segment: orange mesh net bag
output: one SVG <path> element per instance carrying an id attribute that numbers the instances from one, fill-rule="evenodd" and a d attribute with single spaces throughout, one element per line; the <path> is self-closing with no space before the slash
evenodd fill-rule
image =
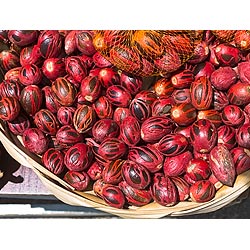
<path id="1" fill-rule="evenodd" d="M 196 43 L 202 39 L 203 31 L 193 30 L 100 30 L 95 32 L 93 40 L 94 45 L 97 51 L 119 69 L 123 70 L 132 74 L 144 77 L 158 75 L 164 76 L 180 68 L 193 54 Z"/>

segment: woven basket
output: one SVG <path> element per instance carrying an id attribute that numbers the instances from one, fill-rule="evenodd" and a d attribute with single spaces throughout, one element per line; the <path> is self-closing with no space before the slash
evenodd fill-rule
<path id="1" fill-rule="evenodd" d="M 176 205 L 172 207 L 164 207 L 154 202 L 144 206 L 140 207 L 131 206 L 127 209 L 117 209 L 106 205 L 104 201 L 95 195 L 93 191 L 81 192 L 74 190 L 75 189 L 55 175 L 50 172 L 41 165 L 41 159 L 36 155 L 29 153 L 23 146 L 19 138 L 11 134 L 3 123 L 0 126 L 0 140 L 8 153 L 18 162 L 23 165 L 32 169 L 37 175 L 48 190 L 60 200 L 65 203 L 71 205 L 89 207 L 115 215 L 124 218 L 160 218 L 168 216 L 182 216 L 213 212 L 233 202 L 245 191 L 250 187 L 250 170 L 238 176 L 233 187 L 224 186 L 218 190 L 215 196 L 211 201 L 204 203 L 198 203 L 190 201 L 180 202 Z"/>

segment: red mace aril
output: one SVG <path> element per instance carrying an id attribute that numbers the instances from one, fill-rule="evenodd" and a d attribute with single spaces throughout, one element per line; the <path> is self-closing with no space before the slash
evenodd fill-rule
<path id="1" fill-rule="evenodd" d="M 218 144 L 222 144 L 224 145 L 230 150 L 235 147 L 237 142 L 236 141 L 236 133 L 234 128 L 230 126 L 226 125 L 222 125 L 217 129 L 218 135 Z"/>
<path id="2" fill-rule="evenodd" d="M 125 161 L 121 159 L 117 159 L 115 160 L 110 162 L 104 166 L 102 173 L 102 179 L 103 179 L 105 183 L 112 184 L 118 184 L 121 180 L 122 182 L 122 177 L 121 172 L 122 166 L 124 162 Z"/>
<path id="3" fill-rule="evenodd" d="M 239 127 L 236 133 L 236 140 L 238 144 L 238 146 L 244 147 L 245 148 L 250 149 L 250 123 L 246 123 Z"/>
<path id="4" fill-rule="evenodd" d="M 5 71 L 7 71 L 13 68 L 19 67 L 20 66 L 20 62 L 18 53 L 13 50 L 2 50 L 0 53 L 0 64 L 1 68 Z"/>
<path id="5" fill-rule="evenodd" d="M 73 116 L 76 109 L 75 107 L 60 107 L 57 112 L 57 118 L 60 124 L 63 125 L 73 125 Z"/>
<path id="6" fill-rule="evenodd" d="M 174 183 L 171 179 L 170 177 L 165 176 L 161 173 L 156 173 L 153 178 L 153 179 L 150 189 L 151 187 L 152 198 L 153 196 L 154 201 L 163 206 L 173 206 L 177 204 L 178 200 L 178 192 L 176 187 Z"/>
<path id="7" fill-rule="evenodd" d="M 190 177 L 191 178 L 196 181 L 208 179 L 211 173 L 211 171 L 208 162 L 205 162 L 207 161 L 201 159 L 193 158 L 188 163 L 186 167 L 186 172 Z"/>
<path id="8" fill-rule="evenodd" d="M 236 174 L 239 175 L 250 169 L 250 153 L 249 149 L 248 149 L 241 147 L 234 147 L 230 152 L 233 158 L 234 164 L 235 164 Z"/>
<path id="9" fill-rule="evenodd" d="M 183 177 L 183 179 L 190 185 L 192 185 L 197 182 L 195 181 L 186 173 L 184 173 L 182 177 Z"/>
<path id="10" fill-rule="evenodd" d="M 142 165 L 148 169 L 151 173 L 154 173 L 158 171 L 162 168 L 163 164 L 163 156 L 155 147 L 151 145 L 146 145 L 148 146 L 139 146 L 131 147 L 129 150 L 127 159 L 135 162 L 138 164 Z"/>
<path id="11" fill-rule="evenodd" d="M 151 181 L 151 178 L 150 173 L 144 166 L 140 165 L 135 162 L 129 160 L 125 160 L 122 166 L 121 172 L 124 182 L 125 180 L 127 184 L 134 188 L 139 189 L 144 189 L 148 187 Z"/>
<path id="12" fill-rule="evenodd" d="M 36 126 L 38 128 L 43 132 L 47 134 L 54 135 L 55 135 L 59 127 L 59 125 L 58 121 L 56 117 L 52 112 L 47 109 L 40 109 L 34 116 L 34 123 Z"/>
<path id="13" fill-rule="evenodd" d="M 170 178 L 176 187 L 177 189 L 178 195 L 178 199 L 179 201 L 183 201 L 187 200 L 190 196 L 189 197 L 190 191 L 190 186 L 187 181 L 183 180 L 185 179 L 179 176 L 172 176 L 174 177 L 170 177 Z"/>
<path id="14" fill-rule="evenodd" d="M 208 180 L 201 180 L 194 183 L 194 184 L 190 186 L 190 196 L 192 201 L 195 202 L 207 202 L 213 199 L 215 195 L 216 191 L 216 190 L 213 184 Z"/>
<path id="15" fill-rule="evenodd" d="M 102 119 L 100 120 L 99 120 L 93 125 L 92 130 L 92 134 L 94 139 L 98 142 L 102 142 L 104 139 L 109 138 L 116 138 L 119 134 L 119 130 L 120 132 L 119 126 L 114 120 L 110 119 Z"/>
<path id="16" fill-rule="evenodd" d="M 152 111 L 151 108 L 150 104 L 140 99 L 134 98 L 131 102 L 129 106 L 129 108 L 131 115 L 135 117 L 139 122 L 143 122 L 144 121 L 151 116 Z"/>
<path id="17" fill-rule="evenodd" d="M 33 85 L 31 84 L 37 85 L 41 82 L 42 78 L 42 72 L 40 68 L 34 64 L 28 64 L 22 67 L 21 68 L 19 74 L 19 79 L 20 83 L 26 86 L 29 85 Z"/>
<path id="18" fill-rule="evenodd" d="M 117 122 L 118 124 L 122 124 L 121 123 L 126 117 L 131 116 L 131 112 L 130 112 L 129 108 L 126 108 L 118 107 L 114 110 L 113 115 L 113 120 Z"/>
<path id="19" fill-rule="evenodd" d="M 169 176 L 173 177 L 174 176 L 178 176 L 182 174 L 186 171 L 186 167 L 188 163 L 193 157 L 192 153 L 188 150 L 178 155 L 166 157 L 164 161 L 163 167 L 163 171 L 165 175 L 165 176 Z"/>
<path id="20" fill-rule="evenodd" d="M 214 71 L 211 75 L 210 80 L 212 84 L 216 89 L 224 91 L 228 90 L 230 86 L 236 83 L 238 77 L 236 71 L 232 68 L 228 66 L 224 66 L 226 67 L 220 67 Z"/>
<path id="21" fill-rule="evenodd" d="M 106 96 L 111 103 L 112 105 L 120 107 L 128 107 L 132 99 L 132 97 L 128 90 L 122 86 L 120 85 L 113 85 L 109 87 L 108 87 L 106 91 Z"/>
<path id="22" fill-rule="evenodd" d="M 193 151 L 193 154 L 194 158 L 202 159 L 203 160 L 208 162 L 209 160 L 209 153 L 202 153 L 195 151 Z"/>
<path id="23" fill-rule="evenodd" d="M 66 75 L 65 64 L 63 59 L 61 58 L 49 58 L 45 60 L 44 61 L 42 67 L 42 71 L 45 76 L 49 79 L 53 81 L 57 79 L 58 77 L 62 77 Z"/>
<path id="24" fill-rule="evenodd" d="M 52 112 L 53 113 L 57 113 L 57 112 L 61 106 L 58 102 L 53 91 L 52 90 L 50 86 L 46 86 L 42 88 L 42 91 L 45 98 L 45 104 L 46 108 Z"/>
<path id="25" fill-rule="evenodd" d="M 102 86 L 107 89 L 109 87 L 113 85 L 118 85 L 120 82 L 120 77 L 116 69 L 115 69 L 111 67 L 110 68 L 104 67 L 106 68 L 99 69 L 96 74 L 95 72 L 93 75 L 96 76 L 98 76 L 98 79 Z"/>
<path id="26" fill-rule="evenodd" d="M 166 78 L 165 79 L 164 77 L 159 79 L 154 83 L 153 87 L 154 91 L 155 92 L 157 96 L 162 96 L 167 97 L 165 96 L 170 96 L 174 90 L 174 87 L 171 81 Z"/>
<path id="27" fill-rule="evenodd" d="M 0 95 L 2 98 L 5 97 L 13 97 L 19 100 L 22 88 L 22 86 L 17 82 L 19 81 L 7 80 L 2 80 L 4 81 L 0 83 Z"/>
<path id="28" fill-rule="evenodd" d="M 122 191 L 123 192 L 128 203 L 130 205 L 139 207 L 144 206 L 150 203 L 152 200 L 151 192 L 149 190 L 145 189 L 138 189 L 131 186 L 125 181 L 121 181 L 118 186 Z"/>
<path id="29" fill-rule="evenodd" d="M 26 115 L 22 113 L 19 113 L 19 114 L 14 120 L 10 121 L 7 122 L 9 130 L 15 135 L 22 135 L 26 129 L 28 129 L 30 126 L 30 121 Z"/>
<path id="30" fill-rule="evenodd" d="M 91 130 L 96 120 L 96 115 L 94 110 L 91 106 L 85 105 L 80 105 L 76 110 L 73 117 L 73 124 L 75 129 L 80 133 L 85 133 Z"/>
<path id="31" fill-rule="evenodd" d="M 160 97 L 153 102 L 151 107 L 152 111 L 152 116 L 161 116 L 165 117 L 170 115 L 170 111 L 173 106 L 175 103 L 173 98 L 171 97 Z"/>
<path id="32" fill-rule="evenodd" d="M 49 58 L 54 57 L 58 57 L 60 54 L 62 50 L 63 39 L 59 32 L 55 30 L 44 30 L 40 32 L 37 42 L 38 47 L 39 46 L 42 57 L 46 59 Z"/>
<path id="33" fill-rule="evenodd" d="M 37 128 L 29 128 L 25 130 L 22 136 L 22 140 L 25 148 L 29 150 L 31 152 L 37 154 L 43 154 L 48 148 L 49 142 L 48 138 L 42 131 Z"/>
<path id="34" fill-rule="evenodd" d="M 109 206 L 114 207 L 120 209 L 124 207 L 125 203 L 125 196 L 121 190 L 118 186 L 115 186 L 110 184 L 106 184 L 102 189 L 102 197 L 103 199 Z"/>
<path id="35" fill-rule="evenodd" d="M 42 158 L 42 162 L 46 168 L 47 169 L 51 172 L 55 174 L 55 175 L 59 175 L 63 172 L 65 168 L 64 161 L 64 156 L 62 152 L 53 148 L 49 148 L 43 155 Z"/>
<path id="36" fill-rule="evenodd" d="M 21 67 L 15 67 L 17 68 L 13 68 L 7 71 L 4 75 L 4 80 L 14 82 L 18 82 L 20 85 L 19 78 L 19 74 Z"/>
<path id="37" fill-rule="evenodd" d="M 173 99 L 176 104 L 182 103 L 186 102 L 184 103 L 190 103 L 191 101 L 191 99 L 190 88 L 185 88 L 183 89 L 177 89 L 173 91 L 172 96 Z"/>
<path id="38" fill-rule="evenodd" d="M 64 50 L 67 55 L 71 55 L 72 54 L 77 50 L 76 44 L 75 33 L 76 35 L 76 30 L 74 30 L 70 31 L 65 37 L 64 42 Z"/>
<path id="39" fill-rule="evenodd" d="M 86 172 L 71 171 L 67 171 L 63 178 L 63 180 L 69 184 L 78 191 L 85 191 L 89 186 L 90 182 L 90 178 Z"/>
<path id="40" fill-rule="evenodd" d="M 87 67 L 85 63 L 82 60 L 80 56 L 72 56 L 65 58 L 65 69 L 68 75 L 69 74 L 75 81 L 80 83 L 87 75 Z"/>
<path id="41" fill-rule="evenodd" d="M 229 89 L 227 93 L 229 101 L 232 104 L 240 106 L 243 105 L 248 105 L 246 104 L 250 103 L 250 83 L 243 83 L 239 81 L 239 82 L 236 83 L 232 85 Z"/>
<path id="42" fill-rule="evenodd" d="M 106 138 L 100 145 L 98 149 L 98 153 L 105 159 L 110 160 L 116 160 L 124 156 L 127 152 L 128 148 L 126 144 L 123 141 L 116 138 Z"/>
<path id="43" fill-rule="evenodd" d="M 221 145 L 223 144 L 219 144 L 213 148 L 210 152 L 209 159 L 209 164 L 212 172 L 219 181 L 225 185 L 228 186 L 232 187 L 235 181 L 236 175 L 236 171 L 234 161 L 232 155 L 225 145 Z"/>
<path id="44" fill-rule="evenodd" d="M 18 46 L 22 46 L 21 47 L 29 45 L 36 41 L 38 37 L 38 33 L 39 34 L 37 30 L 9 30 L 8 33 L 8 38 L 10 41 L 12 43 Z"/>
<path id="45" fill-rule="evenodd" d="M 193 71 L 193 72 L 195 76 L 195 81 L 196 81 L 201 77 L 205 77 L 209 79 L 214 71 L 215 71 L 215 68 L 213 64 L 207 61 L 200 63 L 194 66 Z"/>
<path id="46" fill-rule="evenodd" d="M 43 61 L 43 57 L 41 55 L 40 50 L 37 44 L 32 46 L 25 47 L 21 50 L 20 55 L 20 63 L 23 67 L 24 66 L 28 64 L 34 64 L 38 66 L 40 66 L 41 65 Z"/>
<path id="47" fill-rule="evenodd" d="M 171 133 L 174 127 L 174 125 L 173 121 L 169 118 L 161 116 L 154 116 L 147 119 L 142 123 L 141 128 L 141 138 L 146 142 L 153 143 L 158 141 L 164 136 L 167 134 Z"/>
<path id="48" fill-rule="evenodd" d="M 248 61 L 246 62 L 240 62 L 237 66 L 238 73 L 240 81 L 244 83 L 250 83 L 250 62 Z"/>
<path id="49" fill-rule="evenodd" d="M 212 103 L 213 93 L 213 91 L 211 83 L 208 77 L 202 76 L 197 80 L 193 82 L 192 83 L 190 87 L 191 101 L 192 105 L 197 109 L 200 110 L 204 110 L 209 109 Z"/>
<path id="50" fill-rule="evenodd" d="M 60 104 L 63 106 L 72 106 L 75 100 L 77 95 L 77 91 L 76 87 L 72 84 L 64 77 L 59 77 L 52 83 L 51 88 L 51 89 L 55 95 L 55 97 L 59 104 Z"/>
<path id="51" fill-rule="evenodd" d="M 97 116 L 100 119 L 111 118 L 109 119 L 113 118 L 114 111 L 113 108 L 112 104 L 110 102 L 107 97 L 103 96 L 101 96 L 92 104 L 92 108 L 94 109 Z M 116 108 L 119 109 L 125 109 L 123 108 Z M 116 121 L 115 118 L 114 120 Z"/>
<path id="52" fill-rule="evenodd" d="M 189 88 L 191 84 L 194 80 L 194 73 L 189 69 L 185 69 L 180 72 L 175 74 L 171 77 L 171 80 L 173 87 L 178 89 Z"/>
<path id="53" fill-rule="evenodd" d="M 78 133 L 71 125 L 65 125 L 61 127 L 60 127 L 57 132 L 56 135 L 56 139 L 60 146 L 64 148 L 68 148 L 74 145 L 75 144 L 83 141 L 83 137 L 82 134 Z"/>
<path id="54" fill-rule="evenodd" d="M 201 153 L 206 153 L 210 152 L 212 148 L 216 145 L 217 141 L 217 131 L 215 126 L 213 123 L 206 119 L 201 119 L 196 121 L 191 125 L 190 130 L 190 141 L 195 151 L 197 151 Z"/>
<path id="55" fill-rule="evenodd" d="M 129 91 L 131 95 L 135 95 L 140 91 L 142 90 L 143 81 L 142 77 L 133 75 L 131 74 L 125 73 L 127 72 L 122 72 L 120 75 L 120 85 L 124 87 Z"/>
<path id="56" fill-rule="evenodd" d="M 150 105 L 152 105 L 153 102 L 158 98 L 155 92 L 154 92 L 150 90 L 143 90 L 138 93 L 136 95 L 134 99 L 141 100 L 145 102 Z"/>
<path id="57" fill-rule="evenodd" d="M 96 161 L 92 163 L 87 171 L 87 173 L 91 179 L 91 180 L 95 181 L 102 178 L 103 166 L 102 166 L 97 162 Z"/>
<path id="58" fill-rule="evenodd" d="M 80 88 L 80 92 L 82 96 L 85 100 L 90 102 L 92 103 L 98 99 L 101 93 L 101 84 L 99 80 L 98 81 L 98 77 L 94 76 L 86 76 L 81 82 Z"/>
<path id="59" fill-rule="evenodd" d="M 217 59 L 221 66 L 225 66 L 236 67 L 239 62 L 240 62 L 241 58 L 241 52 L 239 49 L 232 45 L 223 43 L 224 44 L 219 44 L 215 49 L 215 54 Z"/>
<path id="60" fill-rule="evenodd" d="M 75 171 L 82 171 L 88 169 L 88 168 L 91 164 L 94 157 L 91 147 L 84 143 L 76 143 L 76 144 L 70 147 L 66 152 L 64 158 L 64 163 L 66 167 L 70 170 Z"/>
<path id="61" fill-rule="evenodd" d="M 237 47 L 241 50 L 249 50 L 250 48 L 250 34 L 248 30 L 237 30 L 234 37 L 234 41 L 236 46 Z"/>
<path id="62" fill-rule="evenodd" d="M 186 126 L 190 125 L 196 120 L 197 116 L 197 111 L 194 106 L 190 103 L 187 103 L 183 102 L 185 103 L 180 103 L 173 106 L 170 111 L 170 115 L 172 120 L 180 126 Z"/>
<path id="63" fill-rule="evenodd" d="M 92 56 L 95 54 L 96 50 L 93 43 L 93 35 L 91 31 L 78 31 L 75 33 L 75 37 L 76 45 L 77 49 L 83 54 L 88 56 Z"/>
<path id="64" fill-rule="evenodd" d="M 187 148 L 189 144 L 188 140 L 187 139 L 184 135 L 180 134 L 172 133 L 173 134 L 168 134 L 163 137 L 162 138 L 158 143 L 157 148 L 164 156 L 174 156 L 183 153 Z"/>
<path id="65" fill-rule="evenodd" d="M 141 138 L 140 133 L 141 135 L 141 128 L 139 122 L 132 116 L 128 116 L 123 119 L 120 124 L 120 138 L 129 146 L 134 146 L 139 142 Z"/>
<path id="66" fill-rule="evenodd" d="M 219 90 L 214 89 L 213 94 L 213 98 L 212 105 L 214 108 L 214 109 L 219 111 L 223 110 L 223 108 L 227 106 L 229 103 L 228 97 L 226 93 L 222 91 L 217 91 Z"/>
<path id="67" fill-rule="evenodd" d="M 210 121 L 214 124 L 217 129 L 222 123 L 221 115 L 219 111 L 214 109 L 210 109 L 208 110 L 199 110 L 197 115 L 197 119 L 206 119 Z"/>
<path id="68" fill-rule="evenodd" d="M 222 110 L 221 115 L 222 120 L 225 125 L 237 127 L 243 124 L 245 119 L 245 117 L 242 109 L 238 106 L 232 104 L 227 106 Z"/>
<path id="69" fill-rule="evenodd" d="M 92 69 L 94 65 L 93 60 L 93 58 L 89 56 L 82 54 L 81 53 L 81 58 L 82 62 L 86 65 L 88 71 Z"/>
<path id="70" fill-rule="evenodd" d="M 97 66 L 99 68 L 103 68 L 110 67 L 112 66 L 111 62 L 106 59 L 100 52 L 96 51 L 94 55 L 92 57 L 93 61 L 96 67 Z"/>
<path id="71" fill-rule="evenodd" d="M 42 106 L 43 98 L 42 90 L 36 85 L 31 85 L 24 87 L 21 92 L 20 99 L 20 103 L 22 107 L 28 115 L 34 116 L 36 112 L 38 112 Z"/>
<path id="72" fill-rule="evenodd" d="M 207 42 L 203 41 L 195 42 L 195 46 L 192 57 L 188 60 L 188 63 L 192 64 L 196 64 L 202 62 L 208 58 L 209 52 L 209 48 Z"/>
<path id="73" fill-rule="evenodd" d="M 20 111 L 20 104 L 18 100 L 14 97 L 2 97 L 0 101 L 0 119 L 2 119 L 4 121 L 13 121 L 19 115 Z"/>

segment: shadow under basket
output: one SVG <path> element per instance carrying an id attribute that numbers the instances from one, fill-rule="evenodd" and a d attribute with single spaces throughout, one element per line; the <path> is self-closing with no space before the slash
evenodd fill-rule
<path id="1" fill-rule="evenodd" d="M 22 165 L 31 168 L 37 175 L 47 189 L 57 198 L 63 202 L 70 205 L 89 207 L 123 218 L 158 218 L 174 216 L 182 216 L 213 212 L 233 202 L 250 187 L 250 170 L 239 175 L 237 177 L 233 187 L 224 186 L 219 189 L 213 199 L 208 202 L 202 203 L 198 203 L 191 201 L 180 202 L 174 206 L 170 207 L 166 207 L 154 202 L 141 207 L 130 206 L 125 209 L 119 209 L 108 206 L 103 200 L 95 195 L 93 191 L 80 192 L 76 190 L 63 180 L 46 169 L 41 163 L 41 159 L 39 156 L 29 153 L 23 146 L 19 138 L 11 134 L 5 124 L 1 122 L 0 127 L 0 140 L 8 153 L 18 162 Z"/>

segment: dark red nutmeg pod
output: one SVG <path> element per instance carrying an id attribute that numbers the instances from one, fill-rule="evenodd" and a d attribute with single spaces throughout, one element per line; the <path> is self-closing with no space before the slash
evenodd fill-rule
<path id="1" fill-rule="evenodd" d="M 43 155 L 42 157 L 42 161 L 45 167 L 50 171 L 56 175 L 60 175 L 64 170 L 65 169 L 64 160 L 64 156 L 62 152 L 53 148 L 49 148 Z"/>
<path id="2" fill-rule="evenodd" d="M 122 166 L 124 162 L 125 161 L 121 159 L 117 159 L 113 161 L 111 161 L 103 168 L 102 175 L 102 179 L 103 179 L 105 183 L 112 184 L 118 184 L 121 180 L 122 182 L 122 177 L 121 172 Z"/>
<path id="3" fill-rule="evenodd" d="M 28 64 L 34 64 L 38 66 L 42 65 L 43 59 L 41 55 L 40 50 L 37 44 L 33 46 L 25 47 L 21 50 L 20 55 L 20 63 L 23 67 L 24 66 Z"/>
<path id="4" fill-rule="evenodd" d="M 209 163 L 206 161 L 201 159 L 193 158 L 188 163 L 186 167 L 186 172 L 190 177 L 191 178 L 196 181 L 208 179 L 211 173 L 210 166 L 209 168 Z"/>
<path id="5" fill-rule="evenodd" d="M 244 83 L 244 82 L 246 83 L 250 83 L 250 69 L 249 71 L 250 66 L 250 62 L 248 61 L 244 62 L 240 62 L 237 66 L 237 68 L 239 76 L 240 81 Z"/>
<path id="6" fill-rule="evenodd" d="M 164 117 L 169 115 L 171 109 L 175 103 L 174 99 L 171 97 L 166 97 L 168 98 L 162 97 L 160 97 L 154 101 L 151 106 L 152 112 L 152 116 L 162 116 Z"/>
<path id="7" fill-rule="evenodd" d="M 198 121 L 200 119 L 206 119 L 212 122 L 215 126 L 217 129 L 222 123 L 221 114 L 218 110 L 212 109 L 208 109 L 210 110 L 199 110 L 197 116 Z"/>
<path id="8" fill-rule="evenodd" d="M 246 123 L 239 127 L 239 128 L 236 133 L 236 140 L 239 146 L 249 149 L 250 149 L 250 123 Z"/>
<path id="9" fill-rule="evenodd" d="M 236 132 L 234 128 L 230 126 L 226 125 L 222 125 L 217 129 L 218 135 L 218 144 L 222 144 L 226 146 L 229 150 L 233 149 L 236 145 Z"/>
<path id="10" fill-rule="evenodd" d="M 52 90 L 50 86 L 46 86 L 42 88 L 43 93 L 45 98 L 45 104 L 46 108 L 52 112 L 53 113 L 57 113 L 58 110 L 61 106 L 57 100 L 55 96 L 55 94 Z"/>
<path id="11" fill-rule="evenodd" d="M 237 127 L 243 124 L 245 120 L 244 112 L 243 111 L 239 106 L 231 104 L 232 105 L 228 105 L 222 110 L 221 115 L 222 120 L 224 124 L 230 126 Z"/>
<path id="12" fill-rule="evenodd" d="M 106 88 L 107 88 L 113 85 L 118 85 L 120 82 L 120 77 L 116 69 L 112 67 L 108 68 L 107 67 L 99 69 L 98 68 L 91 71 L 90 72 L 91 75 L 98 76 L 98 79 L 103 87 Z"/>
<path id="13" fill-rule="evenodd" d="M 183 102 L 187 103 L 190 103 L 191 101 L 191 99 L 190 88 L 185 88 L 181 89 L 175 89 L 172 94 L 173 99 L 176 104 L 185 103 Z"/>
<path id="14" fill-rule="evenodd" d="M 117 122 L 118 124 L 122 124 L 121 123 L 126 117 L 131 116 L 131 112 L 130 112 L 129 108 L 126 108 L 119 107 L 115 108 L 115 109 L 113 113 L 113 120 Z"/>
<path id="15" fill-rule="evenodd" d="M 136 95 L 134 99 L 140 100 L 150 105 L 152 105 L 152 104 L 157 98 L 157 97 L 156 93 L 150 90 L 143 90 L 141 91 L 137 94 Z"/>
<path id="16" fill-rule="evenodd" d="M 129 106 L 130 113 L 140 122 L 142 122 L 146 120 L 146 119 L 150 117 L 152 112 L 150 104 L 149 104 L 141 99 L 134 98 L 131 102 Z"/>
<path id="17" fill-rule="evenodd" d="M 87 173 L 91 179 L 91 180 L 95 181 L 102 178 L 103 166 L 102 166 L 96 161 L 94 161 L 90 166 L 88 170 L 87 169 Z"/>
<path id="18" fill-rule="evenodd" d="M 42 78 L 42 72 L 40 68 L 34 64 L 26 64 L 26 65 L 21 67 L 19 74 L 19 79 L 20 83 L 26 86 L 29 85 L 33 85 L 31 84 L 37 85 L 41 82 Z"/>
<path id="19" fill-rule="evenodd" d="M 7 81 L 14 82 L 18 82 L 20 85 L 19 78 L 19 74 L 21 67 L 17 67 L 13 68 L 7 71 L 4 75 L 4 80 Z"/>
<path id="20" fill-rule="evenodd" d="M 71 55 L 73 53 L 77 50 L 75 37 L 76 31 L 77 30 L 72 30 L 65 36 L 64 43 L 64 48 L 65 52 L 67 55 Z"/>
<path id="21" fill-rule="evenodd" d="M 93 35 L 91 31 L 76 31 L 75 36 L 76 46 L 79 51 L 83 54 L 88 56 L 92 56 L 95 54 L 96 50 L 93 43 Z"/>
<path id="22" fill-rule="evenodd" d="M 101 96 L 93 103 L 92 107 L 95 111 L 95 112 L 99 119 L 112 118 L 113 118 L 113 114 L 114 112 L 112 104 L 110 102 L 106 96 Z M 116 121 L 115 118 L 114 120 Z"/>
<path id="23" fill-rule="evenodd" d="M 60 124 L 63 125 L 73 125 L 73 116 L 76 109 L 75 107 L 65 107 L 63 106 L 59 108 L 57 112 L 57 118 Z"/>
<path id="24" fill-rule="evenodd" d="M 122 72 L 120 76 L 120 82 L 121 86 L 125 87 L 130 93 L 132 95 L 136 95 L 142 89 L 143 81 L 142 77 L 138 76 L 136 76 L 129 74 L 125 72 Z"/>
<path id="25" fill-rule="evenodd" d="M 153 87 L 154 91 L 155 92 L 157 96 L 162 96 L 167 97 L 171 95 L 174 90 L 174 87 L 172 83 L 169 79 L 163 77 L 159 79 L 154 83 Z"/>
<path id="26" fill-rule="evenodd" d="M 243 105 L 248 105 L 246 104 L 250 103 L 250 83 L 246 82 L 241 83 L 243 82 L 238 81 L 238 82 L 232 85 L 229 89 L 227 93 L 229 102 L 234 105 L 240 106 Z"/>
<path id="27" fill-rule="evenodd" d="M 221 110 L 229 104 L 229 102 L 228 98 L 227 93 L 223 92 L 224 91 L 219 91 L 215 89 L 214 88 L 213 95 L 213 104 L 212 104 L 215 110 L 221 111 Z"/>
<path id="28" fill-rule="evenodd" d="M 94 156 L 92 151 L 91 147 L 84 143 L 76 143 L 76 144 L 72 146 L 67 150 L 65 155 L 64 158 L 64 163 L 66 167 L 70 170 L 75 171 L 82 171 L 88 169 L 88 168 L 91 164 Z"/>
<path id="29" fill-rule="evenodd" d="M 250 153 L 249 149 L 248 149 L 241 147 L 234 147 L 230 152 L 233 158 L 237 175 L 239 175 L 244 172 L 250 169 Z"/>
<path id="30" fill-rule="evenodd" d="M 19 115 L 20 109 L 20 104 L 18 100 L 14 97 L 2 97 L 0 101 L 0 119 L 4 120 L 5 121 L 12 121 Z"/>
<path id="31" fill-rule="evenodd" d="M 29 45 L 36 41 L 38 37 L 38 33 L 39 34 L 37 30 L 9 30 L 8 33 L 8 39 L 14 44 L 22 47 L 25 46 Z"/>
<path id="32" fill-rule="evenodd" d="M 171 77 L 171 81 L 173 86 L 178 89 L 189 88 L 191 84 L 194 80 L 194 73 L 189 69 L 185 69 L 180 72 L 175 74 Z"/>
<path id="33" fill-rule="evenodd" d="M 22 113 L 19 113 L 19 114 L 14 120 L 10 121 L 7 122 L 9 130 L 15 135 L 22 135 L 26 129 L 28 129 L 30 126 L 30 121 L 26 115 Z"/>
<path id="34" fill-rule="evenodd" d="M 13 68 L 19 67 L 20 66 L 20 62 L 18 53 L 13 50 L 2 50 L 0 53 L 0 65 L 4 71 L 7 71 Z"/>
<path id="35" fill-rule="evenodd" d="M 18 81 L 10 80 L 3 80 L 2 84 L 1 82 L 0 85 L 0 95 L 2 98 L 5 97 L 13 97 L 19 100 L 22 88 Z"/>
<path id="36" fill-rule="evenodd" d="M 71 170 L 67 172 L 66 173 L 63 178 L 64 182 L 65 181 L 73 187 L 78 191 L 82 191 L 86 190 L 89 186 L 90 182 L 90 178 L 86 172 L 71 171 Z"/>
<path id="37" fill-rule="evenodd" d="M 187 200 L 190 196 L 190 186 L 186 180 L 185 182 L 185 179 L 179 176 L 172 176 L 174 177 L 170 177 L 170 178 L 175 185 L 177 189 L 178 195 L 178 199 L 179 201 L 183 201 Z"/>

